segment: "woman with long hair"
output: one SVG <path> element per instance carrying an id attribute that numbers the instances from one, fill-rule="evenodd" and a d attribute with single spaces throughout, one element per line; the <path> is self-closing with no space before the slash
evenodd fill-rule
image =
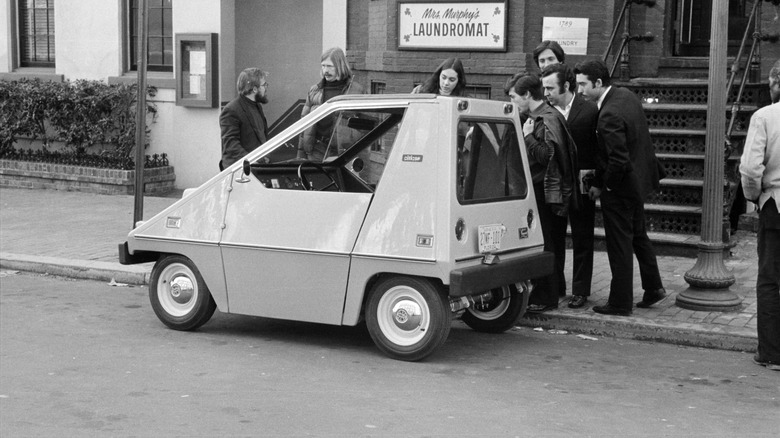
<path id="1" fill-rule="evenodd" d="M 463 96 L 465 93 L 466 80 L 465 73 L 462 63 L 458 58 L 454 57 L 447 59 L 441 63 L 429 78 L 422 84 L 415 87 L 412 93 L 430 93 L 448 96 Z"/>

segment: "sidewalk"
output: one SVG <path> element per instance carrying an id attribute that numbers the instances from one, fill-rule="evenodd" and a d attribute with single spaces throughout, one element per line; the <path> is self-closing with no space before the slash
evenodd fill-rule
<path id="1" fill-rule="evenodd" d="M 147 284 L 152 263 L 125 266 L 118 263 L 117 244 L 124 241 L 133 224 L 134 196 L 104 195 L 61 191 L 0 188 L 0 268 L 80 278 L 135 284 Z M 741 351 L 756 351 L 756 314 L 755 283 L 757 275 L 756 234 L 740 231 L 733 237 L 737 242 L 725 264 L 737 280 L 730 290 L 744 298 L 741 310 L 734 312 L 707 312 L 686 310 L 675 305 L 675 295 L 689 287 L 682 276 L 695 265 L 695 258 L 659 256 L 658 263 L 669 297 L 649 309 L 635 308 L 631 317 L 606 316 L 592 312 L 592 305 L 606 304 L 611 276 L 606 253 L 597 251 L 595 255 L 592 295 L 584 309 L 570 309 L 566 306 L 569 297 L 562 299 L 559 309 L 538 315 L 527 315 L 518 325 L 535 328 L 554 329 L 594 336 L 610 336 Z M 174 202 L 177 198 L 144 197 L 144 219 L 148 219 Z M 635 260 L 634 301 L 640 301 L 642 294 L 637 265 Z M 567 283 L 570 287 L 572 252 L 568 250 L 566 265 Z"/>

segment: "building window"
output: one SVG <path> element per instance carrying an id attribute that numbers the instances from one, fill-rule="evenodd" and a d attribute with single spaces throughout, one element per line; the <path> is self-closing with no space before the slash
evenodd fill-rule
<path id="1" fill-rule="evenodd" d="M 386 83 L 385 82 L 375 81 L 371 81 L 371 94 L 385 94 L 386 87 Z"/>
<path id="2" fill-rule="evenodd" d="M 486 85 L 467 85 L 464 90 L 467 97 L 482 99 L 491 100 L 491 87 Z"/>
<path id="3" fill-rule="evenodd" d="M 147 0 L 149 6 L 148 17 L 148 36 L 147 71 L 156 71 L 173 72 L 173 48 L 172 15 L 172 0 Z M 130 0 L 129 5 L 128 18 L 129 50 L 128 55 L 130 70 L 137 70 L 138 42 L 138 12 L 139 4 L 138 0 Z"/>
<path id="4" fill-rule="evenodd" d="M 55 67 L 55 34 L 54 11 L 54 0 L 19 0 L 19 23 L 20 67 Z"/>

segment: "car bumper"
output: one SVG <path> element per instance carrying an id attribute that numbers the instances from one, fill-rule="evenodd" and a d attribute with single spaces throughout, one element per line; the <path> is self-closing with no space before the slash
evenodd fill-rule
<path id="1" fill-rule="evenodd" d="M 118 252 L 120 264 L 127 265 L 158 261 L 159 254 L 155 252 L 137 251 L 133 254 L 129 253 L 127 241 L 122 243 L 118 244 Z"/>
<path id="2" fill-rule="evenodd" d="M 454 297 L 465 296 L 489 290 L 497 287 L 546 276 L 553 272 L 554 256 L 552 252 L 542 252 L 540 253 L 509 259 L 502 260 L 492 265 L 484 264 L 453 270 L 450 274 L 449 296 Z"/>

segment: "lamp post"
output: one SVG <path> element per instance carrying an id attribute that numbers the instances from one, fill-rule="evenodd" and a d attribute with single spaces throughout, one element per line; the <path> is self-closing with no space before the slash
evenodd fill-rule
<path id="1" fill-rule="evenodd" d="M 726 103 L 728 92 L 726 88 L 727 54 L 728 0 L 714 0 L 712 8 L 712 25 L 711 29 L 708 86 L 709 90 L 709 98 L 706 122 L 706 141 L 702 217 L 702 239 L 699 245 L 697 260 L 693 268 L 683 276 L 690 287 L 677 295 L 676 304 L 680 307 L 693 310 L 716 311 L 731 311 L 740 308 L 742 298 L 730 291 L 729 287 L 735 283 L 735 276 L 727 271 L 723 262 L 723 198 L 724 176 L 724 155 L 726 116 Z"/>
<path id="2" fill-rule="evenodd" d="M 146 137 L 146 78 L 147 56 L 148 0 L 138 0 L 138 37 L 137 60 L 137 98 L 135 144 L 135 169 L 134 202 L 133 229 L 137 222 L 143 220 L 144 162 L 145 158 L 144 149 Z"/>

